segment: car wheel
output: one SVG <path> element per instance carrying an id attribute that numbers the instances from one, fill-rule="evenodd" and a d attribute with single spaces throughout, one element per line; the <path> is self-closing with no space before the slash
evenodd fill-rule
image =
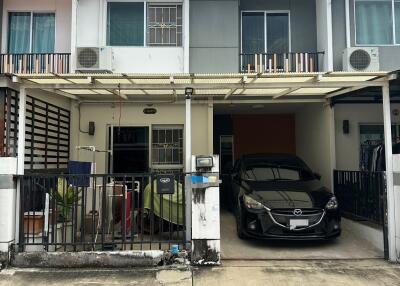
<path id="1" fill-rule="evenodd" d="M 236 213 L 237 211 L 236 218 L 237 234 L 240 239 L 246 239 L 247 237 L 244 232 L 243 229 L 243 225 L 242 221 L 241 212 L 239 208 L 238 210 L 237 208 Z"/>

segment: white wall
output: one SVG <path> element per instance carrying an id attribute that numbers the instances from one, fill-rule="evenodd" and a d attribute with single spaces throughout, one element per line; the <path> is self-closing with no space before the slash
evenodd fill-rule
<path id="1" fill-rule="evenodd" d="M 332 165 L 331 132 L 330 132 L 332 116 L 330 107 L 322 104 L 308 104 L 296 113 L 296 149 L 297 155 L 305 161 L 312 170 L 319 173 L 322 177 L 321 181 L 325 186 L 329 187 L 331 186 L 332 172 Z"/>
<path id="2" fill-rule="evenodd" d="M 55 12 L 56 16 L 56 24 L 55 22 L 56 30 L 55 35 L 56 39 L 55 46 L 55 52 L 60 53 L 70 53 L 71 33 L 71 0 L 4 0 L 3 3 L 2 34 L 2 52 L 7 53 L 8 20 L 8 12 L 15 11 L 27 11 L 50 12 Z"/>
<path id="3" fill-rule="evenodd" d="M 316 0 L 316 8 L 317 30 L 317 46 L 318 52 L 325 52 L 324 57 L 324 63 L 323 67 L 322 67 L 324 71 L 333 71 L 333 56 L 332 51 L 333 53 L 332 40 L 332 19 L 331 4 L 331 0 Z"/>
<path id="4" fill-rule="evenodd" d="M 335 130 L 336 152 L 336 168 L 342 170 L 359 170 L 359 160 L 360 142 L 359 125 L 363 123 L 374 123 L 383 124 L 383 109 L 382 104 L 337 104 L 335 107 Z M 350 132 L 349 134 L 343 134 L 342 125 L 344 120 L 349 120 Z M 392 116 L 392 123 L 400 123 L 400 116 Z M 391 109 L 400 109 L 400 104 L 391 104 Z"/>
<path id="5" fill-rule="evenodd" d="M 75 147 L 79 145 L 88 145 L 95 146 L 100 150 L 105 150 L 108 148 L 107 143 L 107 126 L 112 124 L 118 127 L 119 107 L 112 108 L 111 104 L 81 105 L 81 123 L 82 130 L 87 130 L 88 122 L 94 120 L 96 127 L 96 131 L 94 136 L 78 132 L 78 110 L 76 104 L 72 104 L 71 138 L 70 149 L 71 159 L 76 160 L 93 161 L 90 153 L 76 151 Z M 152 124 L 185 124 L 185 106 L 182 104 L 155 104 L 152 107 L 157 109 L 157 113 L 153 115 L 147 115 L 143 113 L 143 109 L 148 106 L 141 104 L 124 103 L 122 106 L 121 126 L 146 126 L 151 127 Z M 209 124 L 210 117 L 208 116 L 210 107 L 212 113 L 212 108 L 205 104 L 199 105 L 192 105 L 192 154 L 197 155 L 204 154 L 202 155 L 212 154 L 212 144 L 209 143 L 212 139 L 212 122 Z M 96 158 L 97 173 L 101 173 L 107 171 L 107 162 L 105 154 L 98 154 Z"/>
<path id="6" fill-rule="evenodd" d="M 184 47 L 112 47 L 114 59 L 113 72 L 118 73 L 184 73 Z M 106 40 L 107 6 L 107 1 L 103 0 L 86 0 L 77 2 L 77 32 L 76 47 L 89 47 L 106 46 Z M 156 2 L 183 2 L 175 0 L 170 1 L 160 0 Z"/>

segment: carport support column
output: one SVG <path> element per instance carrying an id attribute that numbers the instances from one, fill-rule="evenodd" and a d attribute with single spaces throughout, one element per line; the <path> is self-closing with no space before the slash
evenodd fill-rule
<path id="1" fill-rule="evenodd" d="M 18 131 L 17 164 L 17 175 L 24 175 L 25 146 L 26 126 L 26 91 L 25 87 L 21 86 L 19 92 L 19 99 L 18 122 Z M 17 187 L 15 207 L 15 238 L 16 242 L 19 242 L 19 224 L 21 219 L 20 216 L 20 206 L 21 184 L 19 179 L 17 182 Z"/>
<path id="2" fill-rule="evenodd" d="M 192 216 L 192 195 L 190 175 L 191 169 L 192 146 L 191 137 L 191 124 L 192 126 L 191 117 L 191 94 L 187 93 L 185 103 L 186 103 L 185 116 L 185 172 L 187 173 L 186 177 L 185 190 L 185 213 L 186 235 L 186 240 L 189 244 L 191 240 Z"/>
<path id="3" fill-rule="evenodd" d="M 393 262 L 397 261 L 396 238 L 396 232 L 395 209 L 396 205 L 395 201 L 394 190 L 393 169 L 392 148 L 391 120 L 390 97 L 389 88 L 389 84 L 385 83 L 382 87 L 383 108 L 384 130 L 385 152 L 386 174 L 387 198 L 387 224 L 388 232 L 387 230 L 388 239 L 389 260 Z"/>

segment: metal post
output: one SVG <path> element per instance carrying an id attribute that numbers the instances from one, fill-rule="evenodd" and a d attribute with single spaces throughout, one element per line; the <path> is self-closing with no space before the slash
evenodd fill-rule
<path id="1" fill-rule="evenodd" d="M 393 175 L 392 145 L 391 122 L 390 96 L 389 91 L 389 85 L 387 82 L 382 88 L 383 108 L 384 130 L 385 152 L 386 174 L 387 196 L 387 211 L 388 233 L 389 260 L 394 262 L 397 260 L 396 247 L 396 233 L 395 210 L 395 203 Z"/>
<path id="2" fill-rule="evenodd" d="M 186 178 L 187 178 L 185 186 L 186 186 L 185 195 L 185 212 L 186 234 L 186 240 L 188 244 L 191 240 L 191 231 L 192 215 L 191 211 L 192 201 L 192 196 L 190 180 L 191 164 L 192 151 L 191 133 L 191 93 L 186 92 L 186 97 L 185 104 L 186 102 L 185 117 L 185 172 L 187 173 Z"/>
<path id="3" fill-rule="evenodd" d="M 26 90 L 24 86 L 20 87 L 19 96 L 18 124 L 18 131 L 17 164 L 17 175 L 24 175 L 25 146 L 25 133 L 26 125 L 25 127 L 26 119 Z M 15 240 L 18 244 L 19 240 L 19 227 L 20 219 L 24 219 L 20 217 L 20 202 L 21 184 L 21 180 L 17 180 L 17 187 L 15 209 Z"/>

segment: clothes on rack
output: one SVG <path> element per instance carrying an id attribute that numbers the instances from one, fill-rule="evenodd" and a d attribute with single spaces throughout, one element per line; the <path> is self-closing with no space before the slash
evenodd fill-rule
<path id="1" fill-rule="evenodd" d="M 383 143 L 375 145 L 371 144 L 371 142 L 367 142 L 366 144 L 361 145 L 360 152 L 360 171 L 380 172 L 386 170 L 385 153 L 385 147 Z M 392 144 L 392 154 L 400 154 L 400 143 Z"/>

